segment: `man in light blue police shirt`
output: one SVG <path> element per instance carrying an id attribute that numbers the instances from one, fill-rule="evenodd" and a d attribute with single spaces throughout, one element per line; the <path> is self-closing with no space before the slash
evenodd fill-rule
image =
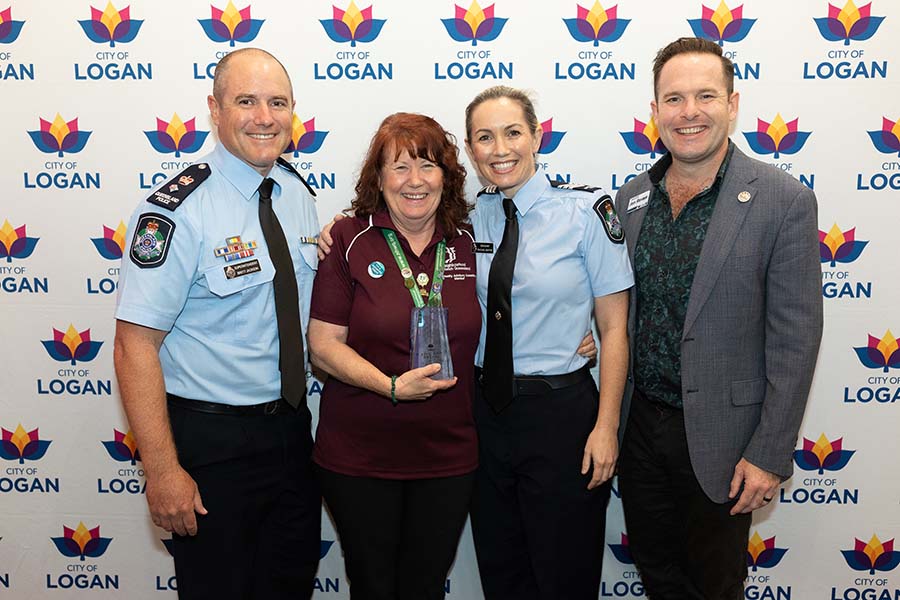
<path id="1" fill-rule="evenodd" d="M 229 54 L 219 62 L 208 103 L 220 142 L 213 152 L 174 177 L 138 206 L 129 224 L 131 241 L 121 269 L 114 358 L 123 404 L 141 454 L 147 481 L 146 496 L 154 524 L 173 533 L 173 551 L 180 598 L 310 598 L 320 547 L 320 496 L 310 468 L 310 415 L 305 404 L 305 364 L 302 339 L 307 323 L 312 282 L 318 264 L 314 237 L 319 228 L 311 190 L 280 155 L 290 142 L 294 101 L 287 71 L 273 56 L 259 49 L 242 49 Z"/>

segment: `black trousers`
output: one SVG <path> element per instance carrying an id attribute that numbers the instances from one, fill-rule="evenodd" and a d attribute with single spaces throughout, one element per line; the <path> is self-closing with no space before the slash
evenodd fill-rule
<path id="1" fill-rule="evenodd" d="M 598 407 L 598 391 L 591 378 L 587 377 L 581 383 L 565 388 L 532 395 L 518 395 L 508 407 L 497 416 L 483 398 L 481 386 L 476 385 L 475 415 L 479 436 L 479 464 L 471 512 L 473 534 L 483 590 L 487 600 L 597 600 L 600 585 L 605 527 L 605 512 L 610 492 L 609 482 L 591 491 L 586 490 L 591 475 L 580 474 L 585 442 L 595 423 Z"/>
<path id="2" fill-rule="evenodd" d="M 311 597 L 319 558 L 321 527 L 321 495 L 311 464 L 310 414 L 307 409 L 270 415 L 223 415 L 198 412 L 169 404 L 169 413 L 180 463 L 196 481 L 207 515 L 199 515 L 197 536 L 173 536 L 173 551 L 179 598 L 193 600 L 307 599 Z"/>
<path id="3" fill-rule="evenodd" d="M 334 522 L 343 552 L 352 600 L 439 600 L 444 598 L 446 576 L 452 565 L 468 509 L 474 477 L 473 473 L 458 476 L 407 480 L 396 480 L 348 476 L 317 467 L 326 504 Z"/>
<path id="4" fill-rule="evenodd" d="M 737 600 L 743 598 L 743 582 L 747 574 L 746 557 L 751 513 L 730 516 L 729 512 L 734 503 L 716 504 L 702 490 L 691 466 L 684 426 L 683 412 L 676 408 L 652 402 L 636 391 L 633 397 L 619 464 L 619 484 L 630 548 L 648 597 L 654 600 Z"/>

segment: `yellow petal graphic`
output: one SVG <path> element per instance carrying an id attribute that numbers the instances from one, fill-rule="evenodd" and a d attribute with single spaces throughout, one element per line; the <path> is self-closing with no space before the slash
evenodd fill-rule
<path id="1" fill-rule="evenodd" d="M 83 553 L 86 544 L 91 540 L 91 535 L 89 531 L 83 522 L 79 522 L 78 526 L 75 530 L 73 534 L 72 538 L 79 546 Z"/>
<path id="2" fill-rule="evenodd" d="M 113 235 L 113 241 L 119 246 L 120 250 L 124 250 L 124 248 L 126 237 L 127 229 L 126 224 L 121 220 Z"/>
<path id="3" fill-rule="evenodd" d="M 292 140 L 295 145 L 299 143 L 299 141 L 302 137 L 307 131 L 302 121 L 295 112 L 292 119 Z"/>
<path id="4" fill-rule="evenodd" d="M 650 142 L 652 149 L 656 144 L 659 138 L 659 133 L 657 125 L 654 118 L 652 116 L 644 128 L 644 134 Z"/>
<path id="5" fill-rule="evenodd" d="M 720 36 L 724 34 L 725 28 L 734 20 L 731 11 L 724 1 L 722 0 L 716 10 L 711 17 L 712 22 L 716 25 Z"/>
<path id="6" fill-rule="evenodd" d="M 233 36 L 236 28 L 242 20 L 240 13 L 231 0 L 229 2 L 221 17 L 221 20 L 225 26 L 229 29 L 230 34 Z"/>
<path id="7" fill-rule="evenodd" d="M 780 113 L 778 113 L 767 129 L 767 133 L 773 140 L 776 148 L 778 148 L 782 139 L 789 133 L 787 126 Z"/>
<path id="8" fill-rule="evenodd" d="M 477 0 L 473 0 L 472 4 L 467 11 L 464 18 L 465 22 L 470 26 L 473 36 L 477 33 L 478 28 L 485 20 L 485 16 L 483 10 L 478 3 Z"/>
<path id="9" fill-rule="evenodd" d="M 71 356 L 74 356 L 77 348 L 83 341 L 80 335 L 71 323 L 61 342 L 70 350 Z"/>
<path id="10" fill-rule="evenodd" d="M 588 14 L 586 19 L 592 27 L 595 38 L 598 34 L 600 29 L 608 20 L 606 11 L 599 1 L 595 0 L 595 2 Z"/>
<path id="11" fill-rule="evenodd" d="M 10 441 L 18 448 L 20 456 L 24 453 L 24 449 L 31 440 L 30 437 L 20 423 L 18 425 L 11 438 Z"/>
<path id="12" fill-rule="evenodd" d="M 887 330 L 885 334 L 875 348 L 883 355 L 886 363 L 889 360 L 893 353 L 898 350 L 898 342 L 892 334 L 890 330 Z"/>
<path id="13" fill-rule="evenodd" d="M 835 222 L 822 242 L 829 247 L 832 256 L 836 255 L 838 248 L 846 242 L 845 236 Z"/>
<path id="14" fill-rule="evenodd" d="M 876 535 L 874 534 L 863 550 L 863 553 L 868 556 L 872 564 L 885 552 L 882 544 Z"/>
<path id="15" fill-rule="evenodd" d="M 18 236 L 14 229 L 11 225 L 8 220 L 4 220 L 3 226 L 0 229 L 0 244 L 6 247 L 7 255 L 11 251 L 12 245 L 18 238 Z"/>
<path id="16" fill-rule="evenodd" d="M 846 35 L 847 33 L 848 36 L 854 24 L 860 19 L 860 14 L 858 9 L 852 0 L 848 0 L 847 4 L 842 9 L 836 18 L 844 25 Z"/>
<path id="17" fill-rule="evenodd" d="M 131 452 L 132 456 L 136 455 L 137 447 L 136 441 L 130 429 L 123 438 L 122 442 Z"/>
<path id="18" fill-rule="evenodd" d="M 111 2 L 109 2 L 101 16 L 100 22 L 107 28 L 111 39 L 114 35 L 116 27 L 122 22 L 121 15 Z"/>
<path id="19" fill-rule="evenodd" d="M 754 532 L 748 543 L 748 552 L 752 558 L 754 563 L 755 563 L 759 556 L 765 549 L 765 544 L 763 539 L 759 536 L 758 532 Z"/>
<path id="20" fill-rule="evenodd" d="M 63 141 L 71 132 L 69 126 L 58 112 L 52 123 L 49 130 L 49 134 L 55 138 L 59 147 L 62 147 Z"/>
<path id="21" fill-rule="evenodd" d="M 353 0 L 351 2 L 344 14 L 342 20 L 349 29 L 351 33 L 351 37 L 354 37 L 358 27 L 364 20 L 362 13 Z"/>
<path id="22" fill-rule="evenodd" d="M 177 114 L 178 113 L 173 113 L 173 117 L 166 128 L 166 132 L 174 141 L 176 148 L 178 147 L 181 139 L 187 132 L 186 126 Z"/>
<path id="23" fill-rule="evenodd" d="M 820 436 L 810 451 L 817 456 L 820 465 L 824 464 L 825 459 L 834 451 L 833 447 L 831 443 L 823 433 Z"/>

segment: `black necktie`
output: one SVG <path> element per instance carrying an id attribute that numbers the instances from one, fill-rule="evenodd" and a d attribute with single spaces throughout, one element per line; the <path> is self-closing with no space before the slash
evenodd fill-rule
<path id="1" fill-rule="evenodd" d="M 281 389 L 282 397 L 295 408 L 305 403 L 306 387 L 305 383 L 304 350 L 297 284 L 289 248 L 282 228 L 273 209 L 271 196 L 274 183 L 274 179 L 266 178 L 259 187 L 259 219 L 270 257 L 275 268 L 275 274 L 273 282 L 276 314 L 279 337 L 279 367 L 281 374 Z"/>
<path id="2" fill-rule="evenodd" d="M 518 243 L 518 224 L 516 216 L 516 206 L 510 198 L 503 198 L 503 204 L 506 220 L 502 241 L 492 261 L 488 281 L 486 340 L 483 367 L 483 380 L 486 399 L 495 412 L 499 413 L 511 403 L 513 396 L 513 365 L 511 307 L 511 290 Z"/>

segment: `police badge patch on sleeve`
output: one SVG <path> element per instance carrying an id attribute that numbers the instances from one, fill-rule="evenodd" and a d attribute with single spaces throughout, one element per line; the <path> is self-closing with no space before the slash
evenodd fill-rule
<path id="1" fill-rule="evenodd" d="M 135 229 L 134 237 L 131 245 L 130 256 L 132 262 L 141 268 L 152 268 L 160 266 L 165 262 L 175 227 L 175 223 L 162 215 L 154 213 L 145 213 L 139 216 Z"/>
<path id="2" fill-rule="evenodd" d="M 624 243 L 624 233 L 619 219 L 615 212 L 613 202 L 610 196 L 606 195 L 597 200 L 593 206 L 594 210 L 600 219 L 603 225 L 607 235 L 611 242 L 618 244 Z"/>

